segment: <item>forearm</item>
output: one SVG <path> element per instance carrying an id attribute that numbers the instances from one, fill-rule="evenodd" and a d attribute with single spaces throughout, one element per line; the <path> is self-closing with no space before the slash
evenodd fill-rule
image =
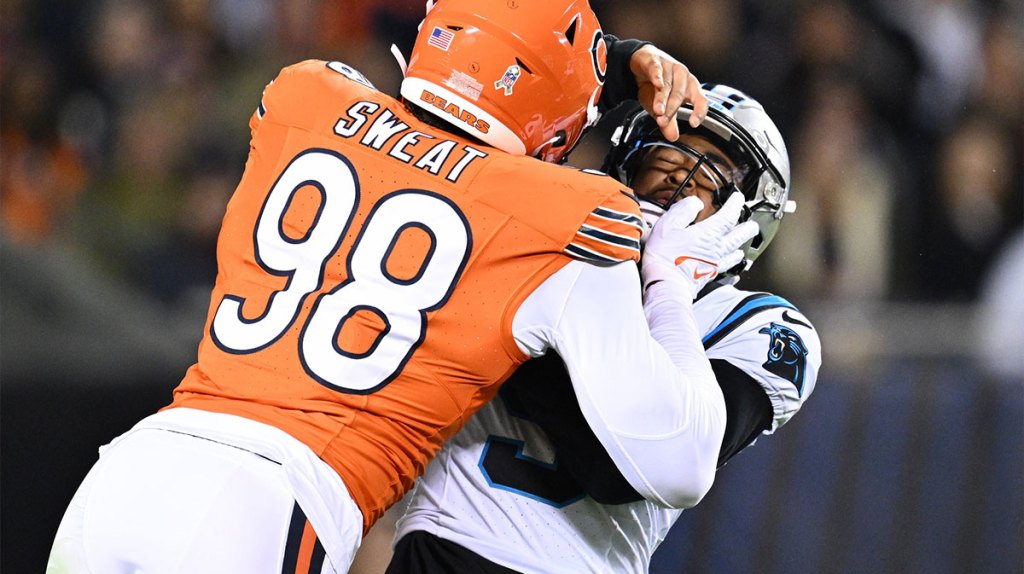
<path id="1" fill-rule="evenodd" d="M 614 108 L 624 102 L 637 99 L 638 93 L 638 86 L 633 72 L 630 66 L 630 61 L 634 53 L 649 42 L 632 39 L 625 39 L 621 40 L 614 36 L 605 34 L 605 40 L 608 51 L 606 77 L 599 104 L 599 109 L 603 113 Z"/>
<path id="2" fill-rule="evenodd" d="M 644 296 L 643 308 L 652 337 L 661 345 L 678 369 L 686 376 L 693 377 L 698 380 L 714 382 L 714 375 L 703 347 L 699 342 L 701 337 L 692 309 L 693 305 L 688 293 L 669 282 L 661 281 L 649 286 Z"/>
<path id="3" fill-rule="evenodd" d="M 557 279 L 564 282 L 559 318 L 544 336 L 548 345 L 561 355 L 570 375 L 580 408 L 592 430 L 628 482 L 643 496 L 663 506 L 688 507 L 696 504 L 711 486 L 724 430 L 725 405 L 694 329 L 690 341 L 673 341 L 672 345 L 691 347 L 679 357 L 698 354 L 704 366 L 680 368 L 649 331 L 640 300 L 639 284 L 635 269 L 627 264 L 613 269 L 599 269 L 591 265 L 575 264 Z"/>
<path id="4" fill-rule="evenodd" d="M 725 427 L 725 403 L 712 378 L 709 383 L 684 376 L 658 347 L 652 347 L 649 361 L 629 361 L 630 373 L 625 376 L 632 384 L 615 397 L 586 395 L 589 387 L 577 390 L 582 412 L 596 435 L 623 476 L 640 495 L 662 506 L 686 509 L 697 504 L 709 490 L 713 482 Z M 576 365 L 569 365 L 570 374 L 574 380 L 594 380 L 595 372 L 585 372 Z"/>

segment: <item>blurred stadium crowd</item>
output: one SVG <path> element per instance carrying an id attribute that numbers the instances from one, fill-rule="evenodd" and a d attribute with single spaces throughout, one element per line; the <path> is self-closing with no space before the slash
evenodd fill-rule
<path id="1" fill-rule="evenodd" d="M 767 287 L 800 299 L 974 301 L 995 256 L 1021 224 L 1024 211 L 1024 7 L 1013 0 L 770 1 L 766 0 L 597 0 L 594 5 L 608 33 L 651 40 L 683 61 L 703 80 L 740 86 L 764 103 L 778 123 L 790 147 L 798 209 L 757 271 Z M 2 9 L 2 209 L 4 242 L 34 249 L 56 244 L 72 246 L 87 262 L 170 304 L 196 289 L 204 294 L 214 275 L 213 245 L 224 206 L 245 163 L 248 120 L 264 86 L 282 66 L 307 58 L 338 59 L 360 68 L 381 89 L 396 92 L 401 73 L 387 50 L 393 42 L 407 54 L 423 11 L 423 0 L 85 0 L 78 2 L 5 0 Z M 578 166 L 600 162 L 603 138 L 594 137 L 571 158 Z"/>

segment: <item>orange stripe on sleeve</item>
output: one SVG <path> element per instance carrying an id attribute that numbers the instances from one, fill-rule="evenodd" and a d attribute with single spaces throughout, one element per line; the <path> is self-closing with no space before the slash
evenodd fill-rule
<path id="1" fill-rule="evenodd" d="M 629 196 L 623 193 L 610 196 L 589 214 L 567 247 L 566 252 L 577 258 L 605 263 L 612 263 L 630 260 L 638 261 L 640 256 L 640 240 L 644 224 L 639 212 L 639 205 Z"/>

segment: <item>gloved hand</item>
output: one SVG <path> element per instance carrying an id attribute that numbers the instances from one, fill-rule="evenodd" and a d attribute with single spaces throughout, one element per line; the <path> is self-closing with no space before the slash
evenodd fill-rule
<path id="1" fill-rule="evenodd" d="M 647 239 L 641 263 L 641 272 L 644 290 L 657 281 L 667 281 L 683 287 L 691 300 L 696 297 L 701 288 L 721 273 L 729 270 L 743 261 L 744 254 L 740 247 L 758 233 L 758 226 L 755 222 L 749 221 L 737 225 L 744 202 L 742 194 L 734 191 L 718 212 L 698 223 L 693 222 L 705 205 L 698 197 L 688 197 L 676 203 L 660 218 Z"/>

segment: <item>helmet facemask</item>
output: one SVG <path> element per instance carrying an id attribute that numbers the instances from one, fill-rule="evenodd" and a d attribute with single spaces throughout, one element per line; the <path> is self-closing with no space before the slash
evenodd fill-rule
<path id="1" fill-rule="evenodd" d="M 698 152 L 681 140 L 667 143 L 654 119 L 642 110 L 629 114 L 612 136 L 613 145 L 605 159 L 603 170 L 628 185 L 632 185 L 648 154 L 658 147 L 671 147 L 689 157 L 690 171 L 670 199 L 655 203 L 664 210 L 677 200 L 691 181 L 712 192 L 712 205 L 718 210 L 733 191 L 740 191 L 746 200 L 741 221 L 749 219 L 758 223 L 760 233 L 743 247 L 747 261 L 752 262 L 761 254 L 773 238 L 784 214 L 794 211 L 796 205 L 788 199 L 788 185 L 789 167 L 784 145 L 774 125 L 757 102 L 728 87 L 705 85 L 704 92 L 712 105 L 704 122 L 697 128 L 689 127 L 688 120 L 693 108 L 685 107 L 679 110 L 677 120 L 681 135 L 692 134 L 705 139 L 729 158 L 736 167 L 732 169 L 708 154 Z M 738 113 L 732 113 L 737 101 L 744 102 Z M 722 94 L 730 94 L 727 101 Z"/>
<path id="2" fill-rule="evenodd" d="M 710 192 L 712 205 L 718 210 L 733 191 L 741 191 L 741 187 L 735 182 L 745 180 L 748 169 L 742 165 L 731 167 L 716 154 L 710 154 L 699 151 L 680 140 L 676 142 L 655 141 L 642 146 L 637 153 L 639 160 L 635 162 L 628 177 L 628 184 L 633 185 L 635 176 L 659 148 L 673 149 L 681 154 L 687 160 L 685 164 L 676 169 L 687 173 L 676 187 L 671 196 L 663 199 L 648 199 L 663 209 L 667 208 L 678 200 L 688 186 L 692 185 Z"/>

